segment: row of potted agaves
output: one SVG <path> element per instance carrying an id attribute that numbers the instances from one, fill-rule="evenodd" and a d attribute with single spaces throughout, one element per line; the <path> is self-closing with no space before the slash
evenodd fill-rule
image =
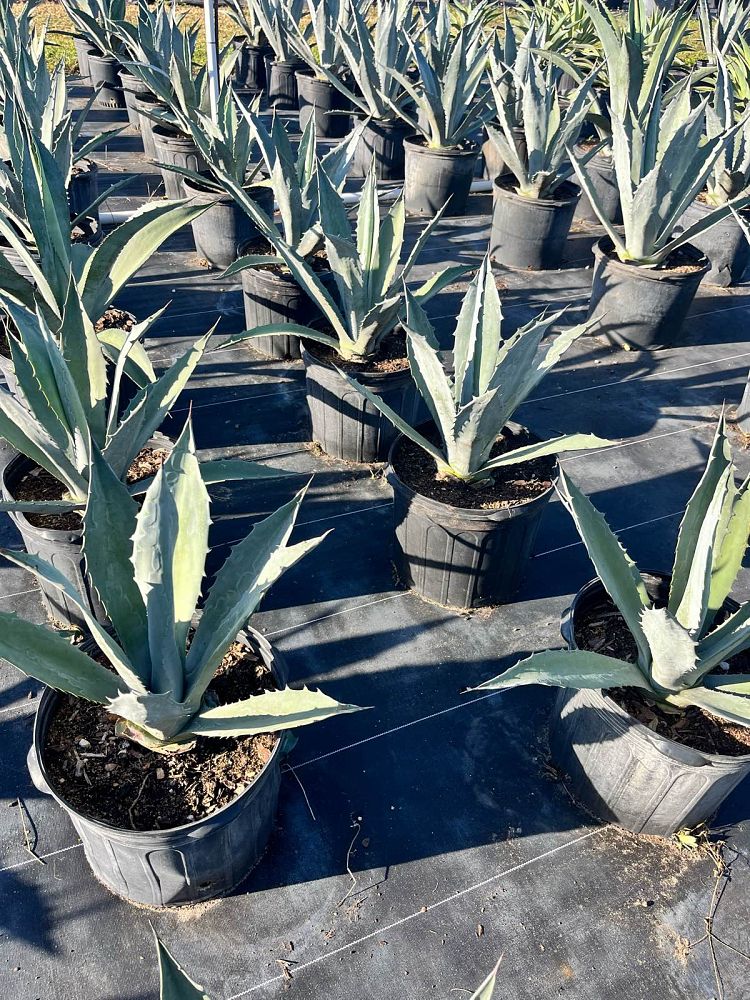
<path id="1" fill-rule="evenodd" d="M 358 313 L 354 306 L 351 286 L 341 279 L 336 271 L 338 302 L 328 293 L 314 270 L 304 263 L 304 256 L 271 231 L 272 223 L 226 171 L 218 159 L 211 160 L 217 176 L 246 210 L 304 290 L 311 293 L 328 323 L 328 329 L 321 326 L 293 329 L 287 325 L 286 334 L 291 330 L 306 337 L 306 343 L 313 350 L 317 342 L 323 349 L 334 350 L 354 367 L 340 374 L 350 392 L 362 394 L 370 408 L 368 412 L 392 420 L 404 436 L 394 445 L 389 473 L 397 495 L 396 509 L 403 512 L 403 525 L 412 520 L 411 537 L 417 539 L 417 547 L 410 551 L 409 532 L 401 533 L 405 575 L 410 575 L 418 588 L 426 588 L 426 583 L 420 582 L 420 563 L 424 550 L 419 547 L 419 538 L 428 534 L 421 525 L 424 519 L 433 516 L 434 525 L 447 534 L 457 554 L 457 561 L 442 567 L 443 591 L 438 599 L 464 606 L 477 600 L 497 600 L 499 587 L 502 597 L 508 598 L 516 588 L 523 558 L 517 560 L 512 572 L 505 575 L 516 578 L 497 579 L 498 553 L 502 554 L 507 565 L 509 551 L 523 555 L 529 551 L 539 511 L 548 497 L 550 488 L 543 488 L 534 501 L 504 508 L 500 516 L 491 517 L 483 507 L 475 505 L 463 512 L 475 517 L 466 532 L 475 532 L 477 524 L 490 522 L 485 529 L 481 545 L 476 546 L 484 558 L 478 567 L 461 566 L 462 546 L 465 545 L 465 532 L 449 532 L 446 527 L 445 504 L 421 496 L 405 482 L 411 467 L 406 463 L 406 473 L 399 476 L 398 452 L 412 446 L 430 457 L 438 476 L 432 476 L 440 491 L 447 488 L 459 491 L 461 496 L 481 496 L 481 489 L 487 489 L 500 472 L 523 459 L 541 462 L 549 482 L 555 478 L 554 456 L 565 449 L 591 446 L 592 443 L 606 444 L 586 435 L 568 435 L 550 442 L 540 442 L 525 430 L 508 423 L 516 408 L 564 349 L 585 331 L 579 327 L 561 334 L 540 362 L 533 360 L 543 336 L 556 318 L 534 321 L 506 342 L 499 342 L 500 303 L 487 260 L 471 283 L 455 331 L 456 357 L 463 358 L 452 378 L 443 373 L 434 335 L 419 303 L 447 280 L 445 274 L 436 277 L 434 284 L 419 289 L 416 293 L 406 293 L 405 335 L 415 387 L 401 396 L 410 397 L 408 407 L 399 406 L 399 413 L 377 392 L 363 386 L 361 376 L 352 379 L 351 371 L 360 372 L 361 359 L 388 339 L 402 316 L 402 293 L 394 286 L 395 273 L 383 276 L 373 301 Z M 163 744 L 164 740 L 182 742 L 209 731 L 195 716 L 166 719 L 160 716 L 156 725 L 149 712 L 164 712 L 162 699 L 153 699 L 148 690 L 140 691 L 137 686 L 138 677 L 127 662 L 123 663 L 123 651 L 115 649 L 111 639 L 108 654 L 115 667 L 125 668 L 120 676 L 129 688 L 117 705 L 124 713 L 125 727 L 131 737 L 135 734 L 153 744 L 154 734 Z M 730 698 L 730 706 L 721 711 L 713 708 L 714 714 L 726 716 L 731 710 L 734 719 L 741 717 L 743 678 L 736 682 L 731 690 L 712 690 L 709 680 L 715 661 L 703 669 L 710 658 L 702 654 L 695 656 L 701 666 L 687 677 L 668 678 L 668 684 L 662 675 L 663 665 L 654 666 L 655 657 L 639 646 L 638 668 L 645 680 L 637 685 L 658 701 L 676 697 L 689 699 L 684 704 L 695 704 L 699 696 L 705 698 L 705 690 L 710 690 L 713 706 Z M 330 257 L 332 248 L 343 254 L 346 243 L 350 247 L 345 258 L 356 262 L 361 276 L 371 276 L 375 268 L 372 247 L 358 250 L 336 186 L 330 182 L 324 169 L 314 171 L 316 209 L 326 234 Z M 692 813 L 680 813 L 679 803 L 664 806 L 669 819 L 656 826 L 651 816 L 637 823 L 622 811 L 613 814 L 628 826 L 668 833 L 687 818 L 696 819 L 696 811 L 712 811 L 717 801 L 717 792 L 726 792 L 730 782 L 723 781 L 697 804 L 691 803 Z M 25 564 L 39 571 L 46 586 L 66 593 L 66 598 L 76 603 L 77 600 L 79 613 L 93 631 L 98 626 L 83 596 L 76 597 L 74 588 L 61 586 L 61 578 L 39 564 L 32 554 Z M 16 356 L 20 375 L 23 378 L 23 353 L 37 341 L 34 324 L 36 321 L 29 315 L 8 304 L 24 350 Z M 374 172 L 370 172 L 358 210 L 362 224 L 367 220 L 368 231 L 377 232 L 378 205 Z M 118 830 L 114 839 L 126 870 L 130 871 L 129 863 L 141 864 L 138 846 L 144 843 L 139 835 Z M 96 866 L 98 836 L 113 837 L 112 827 L 96 824 L 93 833 L 85 817 L 76 817 L 90 844 L 89 857 Z M 218 874 L 214 879 L 204 879 L 202 899 L 229 886 L 237 871 Z M 390 211 L 384 224 L 389 234 L 401 232 L 403 228 L 403 202 L 397 202 Z M 695 625 L 682 622 L 677 604 L 666 627 L 672 630 L 668 635 L 675 642 L 675 629 L 679 627 L 695 632 Z M 141 884 L 134 888 L 117 883 L 114 887 L 130 898 L 138 898 L 138 892 L 150 893 L 149 900 L 153 901 L 153 888 L 150 883 L 147 890 Z M 67 322 L 58 325 L 63 340 L 78 334 L 67 332 L 68 320 L 72 329 L 80 325 L 66 314 L 62 317 Z M 743 551 L 748 531 L 732 533 L 733 551 Z M 226 732 L 226 712 L 213 717 L 213 732 Z M 492 365 L 477 364 L 479 355 L 472 357 L 471 344 L 481 342 L 481 358 L 492 358 Z M 94 502 L 91 481 L 80 486 L 88 509 Z M 178 452 L 181 461 L 190 462 L 189 438 L 182 441 Z M 480 301 L 480 314 L 485 318 L 479 328 L 472 328 L 472 315 Z M 157 507 L 157 491 L 147 487 L 144 503 Z M 476 432 L 471 436 L 459 434 L 463 421 L 471 420 Z M 194 678 L 182 675 L 182 686 L 188 702 Z M 42 679 L 51 684 L 60 684 L 60 672 L 48 671 Z M 705 612 L 700 628 L 711 626 L 717 610 L 713 605 L 706 605 L 714 612 L 713 617 Z M 413 427 L 420 417 L 433 416 L 434 427 Z M 29 444 L 4 424 L 7 437 L 15 433 L 17 446 L 22 451 Z M 464 579 L 464 592 L 451 588 L 453 578 L 460 588 L 460 577 L 468 575 L 474 582 L 467 585 Z M 199 491 L 199 481 L 212 482 L 212 472 L 201 477 L 194 474 L 192 487 Z M 283 182 L 277 181 L 273 188 L 277 198 L 289 179 L 279 169 Z M 598 688 L 608 683 L 603 670 L 592 676 Z M 745 636 L 734 627 L 730 630 L 734 644 L 742 644 Z M 330 702 L 320 711 L 351 711 L 351 706 L 336 706 L 333 710 Z M 597 563 L 597 569 L 612 595 L 613 586 Z M 98 874 L 112 886 L 112 872 L 98 870 Z M 720 427 L 717 450 L 726 452 L 722 429 Z M 122 458 L 110 485 L 122 477 Z M 62 655 L 59 642 L 50 655 L 50 662 L 54 663 L 54 656 Z M 561 671 L 557 682 L 570 683 L 570 676 Z M 112 421 L 117 419 L 117 405 L 109 407 Z M 626 613 L 623 614 L 629 629 L 636 627 Z M 159 835 L 172 844 L 172 831 Z M 550 682 L 551 670 L 537 675 Z M 41 414 L 32 411 L 29 418 L 38 422 Z M 279 145 L 284 146 L 280 134 L 271 137 Z M 26 408 L 30 410 L 28 390 L 23 397 Z M 726 651 L 728 638 L 718 628 Z M 738 518 L 740 522 L 745 504 L 738 505 Z M 186 836 L 185 829 L 173 832 L 178 838 Z M 13 663 L 23 659 L 16 648 Z M 646 610 L 647 600 L 635 586 Z M 736 778 L 742 769 L 735 767 L 731 777 Z M 29 664 L 25 660 L 17 665 L 29 670 Z M 178 888 L 177 897 L 186 890 L 181 883 Z M 17 501 L 5 505 L 19 510 Z M 114 629 L 121 642 L 124 641 L 119 628 Z M 721 654 L 731 657 L 734 647 Z M 602 788 L 598 790 L 601 799 L 607 800 Z M 97 593 L 102 594 L 101 587 L 95 579 Z M 89 553 L 95 553 L 93 542 L 89 545 Z M 87 567 L 90 577 L 94 576 L 93 567 Z M 91 456 L 86 459 L 87 468 L 91 468 Z M 400 253 L 395 253 L 394 272 Z M 255 531 L 248 541 L 258 540 Z M 107 600 L 104 603 L 114 624 Z M 97 632 L 103 643 L 106 633 Z M 46 721 L 40 716 L 41 732 Z M 210 146 L 203 147 L 210 156 L 212 153 Z M 422 577 L 424 582 L 432 575 L 426 573 Z M 156 902 L 176 901 L 174 897 Z M 639 725 L 634 728 L 642 739 Z M 310 231 L 301 234 L 300 243 Z M 103 680 L 97 673 L 96 684 Z M 84 670 L 79 659 L 77 669 Z M 179 677 L 170 681 L 176 686 Z M 186 847 L 177 848 L 183 855 Z M 185 659 L 190 657 L 191 643 Z M 262 331 L 264 337 L 273 331 Z M 91 669 L 88 657 L 86 671 Z M 99 692 L 109 700 L 111 695 Z M 112 457 L 105 454 L 105 463 Z M 259 781 L 249 788 L 258 788 Z M 529 673 L 519 675 L 528 679 Z M 131 507 L 131 515 L 138 518 Z M 86 308 L 77 311 L 86 314 Z M 171 455 L 167 462 L 175 461 Z M 175 687 L 166 688 L 167 691 L 175 690 Z"/>

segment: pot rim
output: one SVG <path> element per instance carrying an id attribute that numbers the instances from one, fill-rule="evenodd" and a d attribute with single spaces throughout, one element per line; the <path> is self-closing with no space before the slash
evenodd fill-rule
<path id="1" fill-rule="evenodd" d="M 559 460 L 555 456 L 555 465 L 551 485 L 539 495 L 511 506 L 496 509 L 468 508 L 459 507 L 424 495 L 402 481 L 394 469 L 393 458 L 396 450 L 402 441 L 406 439 L 406 435 L 400 433 L 393 442 L 389 450 L 385 474 L 393 489 L 398 488 L 433 513 L 439 515 L 445 512 L 456 512 L 460 517 L 470 520 L 494 520 L 498 521 L 513 518 L 520 511 L 526 512 L 537 506 L 545 505 L 554 491 L 559 478 Z M 523 431 L 528 432 L 528 428 L 514 421 L 508 421 L 503 429 L 508 428 L 513 434 Z"/>
<path id="2" fill-rule="evenodd" d="M 725 767 L 731 765 L 734 771 L 738 762 L 746 761 L 750 766 L 750 751 L 742 755 L 730 755 L 709 753 L 692 748 L 668 737 L 656 734 L 624 709 L 602 689 L 588 689 L 586 693 L 598 697 L 608 712 L 615 714 L 622 725 L 622 732 L 626 731 L 666 756 L 683 764 L 692 762 L 684 760 L 685 755 L 693 755 L 712 764 Z M 588 597 L 597 592 L 608 593 L 599 577 L 594 577 L 578 590 L 569 606 L 562 612 L 560 626 L 561 634 L 570 650 L 580 649 L 576 644 L 574 635 L 576 613 L 580 611 L 580 605 Z M 641 571 L 642 578 L 651 578 L 661 582 L 666 582 L 671 578 L 671 574 L 655 571 Z M 740 609 L 737 603 L 729 597 L 725 603 L 729 612 Z M 560 689 L 575 692 L 579 689 Z"/>
<path id="3" fill-rule="evenodd" d="M 166 144 L 173 143 L 189 143 L 193 148 L 197 148 L 191 136 L 187 136 L 178 130 L 175 126 L 160 124 L 153 122 L 152 127 L 152 131 L 155 140 L 166 140 Z"/>
<path id="4" fill-rule="evenodd" d="M 24 531 L 52 541 L 72 543 L 80 542 L 82 538 L 82 528 L 70 530 L 55 528 L 42 527 L 32 524 L 23 512 L 12 512 L 11 517 L 22 522 Z M 14 499 L 7 483 L 8 475 L 13 469 L 26 464 L 31 468 L 40 468 L 37 464 L 21 452 L 17 452 L 0 470 L 0 480 L 2 484 L 2 492 Z M 173 442 L 165 435 L 158 431 L 151 436 L 148 443 L 164 447 L 168 444 L 172 446 Z"/>
<path id="5" fill-rule="evenodd" d="M 711 268 L 711 264 L 705 254 L 692 244 L 688 243 L 683 245 L 680 249 L 692 254 L 696 259 L 695 263 L 700 265 L 697 269 L 685 272 L 672 270 L 658 270 L 648 266 L 631 263 L 622 263 L 614 252 L 614 245 L 610 237 L 605 235 L 601 237 L 594 243 L 592 252 L 597 262 L 602 261 L 602 266 L 613 268 L 622 274 L 645 280 L 662 281 L 670 281 L 676 283 L 687 283 L 697 278 L 699 282 Z M 607 251 L 607 243 L 611 249 Z"/>
<path id="6" fill-rule="evenodd" d="M 212 196 L 212 200 L 217 202 L 222 201 L 226 203 L 233 203 L 234 201 L 231 195 L 224 191 L 215 191 L 206 187 L 200 186 L 191 178 L 183 175 L 182 178 L 183 185 L 189 188 L 198 195 Z M 254 183 L 249 185 L 245 185 L 243 189 L 249 194 L 255 190 L 270 191 L 272 196 L 271 189 L 259 184 Z"/>
<path id="7" fill-rule="evenodd" d="M 522 196 L 515 191 L 509 190 L 499 182 L 510 177 L 517 183 L 515 175 L 507 171 L 493 180 L 493 193 L 495 197 L 499 197 L 526 205 L 533 205 L 542 206 L 546 209 L 549 208 L 566 207 L 580 199 L 581 189 L 569 180 L 562 181 L 556 189 L 555 196 L 547 198 L 530 198 Z M 557 196 L 558 192 L 568 191 L 567 196 Z"/>
<path id="8" fill-rule="evenodd" d="M 246 274 L 262 275 L 262 280 L 279 285 L 291 285 L 295 287 L 300 287 L 291 274 L 277 274 L 271 269 L 274 265 L 253 265 L 243 269 L 240 273 L 241 278 Z M 259 237 L 255 236 L 240 245 L 237 249 L 239 257 L 246 256 L 248 247 L 257 241 Z M 329 275 L 333 273 L 330 267 L 321 271 L 315 271 L 322 281 Z M 279 258 L 280 264 L 283 265 L 283 260 Z"/>
<path id="9" fill-rule="evenodd" d="M 214 821 L 236 805 L 238 801 L 253 791 L 259 782 L 268 772 L 272 765 L 277 763 L 282 753 L 283 736 L 290 730 L 280 730 L 271 754 L 259 772 L 246 787 L 223 806 L 203 817 L 178 826 L 155 830 L 130 830 L 109 824 L 80 812 L 65 801 L 49 783 L 42 752 L 42 738 L 44 734 L 38 716 L 47 701 L 61 697 L 60 693 L 46 685 L 39 700 L 34 720 L 32 747 L 41 775 L 48 787 L 50 796 L 67 812 L 115 839 L 136 842 L 162 834 L 169 836 L 189 835 L 192 831 Z M 255 644 L 256 652 L 265 660 L 277 682 L 283 681 L 286 668 L 284 657 L 270 642 L 267 638 L 248 624 L 237 636 L 238 641 L 246 640 L 248 646 Z M 268 652 L 264 657 L 264 646 Z M 89 643 L 95 646 L 92 638 Z"/>
<path id="10" fill-rule="evenodd" d="M 469 148 L 448 147 L 435 149 L 424 145 L 420 140 L 424 140 L 422 133 L 412 131 L 409 135 L 405 136 L 404 141 L 405 147 L 419 155 L 429 155 L 451 159 L 467 158 L 476 156 L 480 149 L 480 144 L 474 140 L 467 140 L 470 144 Z"/>
<path id="11" fill-rule="evenodd" d="M 363 373 L 363 379 L 368 380 L 363 384 L 373 383 L 381 387 L 391 379 L 395 383 L 402 379 L 412 379 L 411 368 L 407 367 L 399 371 L 387 372 Z M 306 368 L 310 365 L 317 365 L 337 375 L 332 363 L 318 357 L 308 349 L 300 337 L 300 348 L 302 359 Z M 314 329 L 315 321 L 311 325 Z"/>

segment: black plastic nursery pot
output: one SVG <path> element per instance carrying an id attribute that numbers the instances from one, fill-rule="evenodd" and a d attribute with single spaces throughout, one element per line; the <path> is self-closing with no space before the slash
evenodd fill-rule
<path id="1" fill-rule="evenodd" d="M 97 163 L 89 159 L 84 159 L 74 165 L 68 190 L 68 197 L 71 215 L 75 218 L 86 210 L 99 195 L 99 169 Z"/>
<path id="2" fill-rule="evenodd" d="M 562 690 L 555 701 L 550 726 L 550 748 L 555 765 L 562 771 L 571 794 L 588 812 L 607 822 L 613 822 L 633 832 L 668 837 L 681 828 L 692 827 L 711 818 L 725 798 L 750 771 L 750 755 L 732 756 L 705 753 L 671 740 L 640 723 L 602 690 Z M 575 637 L 576 623 L 587 610 L 600 604 L 606 593 L 600 580 L 594 579 L 580 590 L 562 617 L 561 632 L 570 649 L 578 649 Z M 644 581 L 652 599 L 665 587 L 668 578 L 643 573 Z M 737 604 L 727 601 L 726 610 L 737 610 Z"/>
<path id="3" fill-rule="evenodd" d="M 150 92 L 147 86 L 135 75 L 121 68 L 120 77 L 129 125 L 136 131 L 141 131 L 141 117 L 137 103 L 139 99 L 147 98 Z"/>
<path id="4" fill-rule="evenodd" d="M 246 330 L 274 323 L 290 323 L 307 325 L 320 318 L 319 310 L 290 273 L 267 267 L 250 267 L 241 271 Z M 252 349 L 274 359 L 296 359 L 301 356 L 298 337 L 279 334 L 255 338 L 248 342 Z M 334 279 L 331 271 L 317 273 L 318 278 L 334 294 Z M 252 252 L 252 247 L 240 247 L 239 256 Z"/>
<path id="5" fill-rule="evenodd" d="M 590 334 L 601 335 L 614 344 L 648 350 L 679 345 L 685 319 L 701 281 L 710 268 L 709 262 L 697 248 L 687 245 L 680 251 L 692 266 L 685 268 L 652 268 L 619 262 L 609 237 L 602 237 L 593 248 L 595 261 L 588 318 L 597 321 Z"/>
<path id="6" fill-rule="evenodd" d="M 81 36 L 73 35 L 73 42 L 76 53 L 79 73 L 82 78 L 88 78 L 90 74 L 89 65 L 89 52 L 91 48 L 91 44 L 89 40 Z"/>
<path id="7" fill-rule="evenodd" d="M 352 160 L 351 176 L 366 177 L 373 162 L 377 179 L 387 181 L 404 179 L 405 167 L 405 152 L 404 143 L 407 136 L 413 134 L 412 128 L 399 119 L 387 119 L 381 120 L 369 119 L 363 130 Z"/>
<path id="8" fill-rule="evenodd" d="M 119 62 L 112 57 L 98 54 L 95 50 L 89 49 L 88 54 L 88 63 L 90 84 L 98 92 L 94 102 L 96 107 L 111 109 L 121 109 L 126 107 L 125 100 L 119 73 L 121 67 Z"/>
<path id="9" fill-rule="evenodd" d="M 482 134 L 482 144 L 481 148 L 483 164 L 482 176 L 493 181 L 509 171 L 497 146 L 489 137 L 485 127 Z M 514 133 L 520 153 L 525 156 L 526 150 L 526 142 L 524 128 L 514 129 Z M 496 120 L 492 125 L 499 131 L 501 127 Z"/>
<path id="10" fill-rule="evenodd" d="M 266 60 L 273 55 L 270 46 L 260 46 L 251 44 L 244 38 L 234 38 L 234 44 L 241 51 L 234 65 L 234 77 L 239 87 L 257 91 L 265 90 L 267 82 L 266 71 Z"/>
<path id="11" fill-rule="evenodd" d="M 351 462 L 368 463 L 384 461 L 398 432 L 374 405 L 355 389 L 327 362 L 320 359 L 315 352 L 315 348 L 302 345 L 301 355 L 305 367 L 307 402 L 311 417 L 312 437 L 329 456 Z M 352 377 L 376 394 L 398 414 L 410 423 L 418 423 L 423 417 L 423 405 L 410 371 L 407 367 L 404 371 L 385 373 L 352 373 Z"/>
<path id="12" fill-rule="evenodd" d="M 461 148 L 431 149 L 426 146 L 422 137 L 411 135 L 404 140 L 405 158 L 404 202 L 407 214 L 433 218 L 447 203 L 446 216 L 456 216 L 464 214 L 467 206 L 479 151 L 478 144 L 471 142 Z"/>
<path id="13" fill-rule="evenodd" d="M 150 94 L 144 94 L 133 99 L 134 106 L 138 113 L 140 124 L 140 132 L 145 156 L 149 159 L 155 160 L 157 156 L 153 133 L 155 122 L 148 114 L 166 106 Z"/>
<path id="14" fill-rule="evenodd" d="M 200 173 L 208 170 L 208 166 L 199 151 L 192 138 L 162 125 L 154 125 L 152 129 L 155 151 L 155 158 L 158 162 L 179 166 Z M 171 200 L 178 200 L 184 198 L 183 177 L 179 174 L 161 167 L 166 197 Z"/>
<path id="15" fill-rule="evenodd" d="M 405 439 L 400 435 L 391 447 L 386 475 L 394 495 L 395 561 L 399 578 L 423 598 L 444 606 L 459 609 L 506 603 L 512 599 L 520 587 L 525 569 L 532 552 L 541 519 L 554 489 L 554 483 L 539 496 L 514 506 L 491 510 L 457 507 L 422 495 L 403 482 L 394 470 L 394 458 Z M 525 428 L 510 422 L 503 433 L 514 435 L 525 433 Z"/>
<path id="16" fill-rule="evenodd" d="M 50 784 L 44 758 L 45 737 L 59 700 L 57 692 L 46 688 L 40 700 L 35 720 L 33 742 L 27 759 L 32 780 L 39 791 L 51 795 L 66 812 L 82 842 L 87 860 L 95 877 L 115 895 L 137 905 L 153 908 L 193 904 L 228 894 L 241 883 L 262 857 L 273 828 L 278 802 L 283 752 L 283 732 L 279 735 L 269 759 L 254 780 L 230 802 L 207 817 L 175 828 L 155 831 L 140 831 L 118 828 L 88 817 L 74 809 Z M 250 627 L 237 638 L 255 651 L 270 670 L 278 686 L 286 685 L 288 671 L 282 656 L 264 637 Z"/>
<path id="17" fill-rule="evenodd" d="M 297 72 L 306 70 L 306 64 L 297 60 L 279 61 L 266 56 L 267 98 L 269 107 L 278 110 L 297 110 L 298 106 Z"/>
<path id="18" fill-rule="evenodd" d="M 580 193 L 579 187 L 569 182 L 563 182 L 551 198 L 525 198 L 515 191 L 516 181 L 511 175 L 505 174 L 494 181 L 494 199 L 490 246 L 490 257 L 505 266 L 525 270 L 546 270 L 560 268 Z"/>
<path id="19" fill-rule="evenodd" d="M 343 94 L 327 80 L 320 80 L 309 70 L 297 70 L 296 75 L 298 98 L 300 132 L 304 131 L 311 117 L 315 118 L 315 127 L 318 138 L 343 138 L 351 132 L 352 125 L 351 114 L 351 104 Z"/>
<path id="20" fill-rule="evenodd" d="M 616 225 L 622 224 L 622 216 L 619 192 L 613 158 L 609 155 L 599 152 L 588 161 L 587 170 L 601 207 L 607 220 Z M 600 220 L 585 192 L 582 190 L 575 214 L 575 218 L 590 223 L 599 224 Z M 586 151 L 577 146 L 576 155 L 581 156 Z"/>
<path id="21" fill-rule="evenodd" d="M 740 282 L 750 262 L 750 245 L 741 226 L 732 214 L 692 240 L 690 242 L 709 259 L 710 269 L 703 279 L 703 284 L 709 284 L 721 287 L 731 287 Z M 680 223 L 685 229 L 704 219 L 715 207 L 697 200 L 685 211 Z M 750 222 L 750 214 L 742 212 L 746 224 Z"/>
<path id="22" fill-rule="evenodd" d="M 183 176 L 182 181 L 185 195 L 198 204 L 204 204 L 212 206 L 191 223 L 192 230 L 197 252 L 217 268 L 225 269 L 238 258 L 240 247 L 260 234 L 256 224 L 230 196 L 203 187 Z M 246 190 L 249 197 L 253 199 L 266 214 L 273 216 L 274 198 L 270 187 L 250 186 Z"/>
<path id="23" fill-rule="evenodd" d="M 64 530 L 33 525 L 24 513 L 14 513 L 10 515 L 21 535 L 25 549 L 29 554 L 37 556 L 54 565 L 74 587 L 77 591 L 88 599 L 88 605 L 98 620 L 106 621 L 106 615 L 94 591 L 88 586 L 82 553 L 82 530 Z M 41 579 L 39 583 L 45 608 L 52 619 L 82 628 L 85 623 L 78 609 L 57 589 Z M 18 453 L 2 470 L 2 494 L 5 501 L 14 499 L 19 484 L 23 477 L 37 468 L 36 464 L 25 456 Z"/>
<path id="24" fill-rule="evenodd" d="M 29 554 L 38 556 L 55 566 L 75 588 L 78 592 L 87 598 L 89 608 L 98 621 L 107 622 L 107 616 L 95 592 L 88 584 L 82 553 L 82 530 L 67 530 L 36 526 L 22 513 L 11 513 L 11 517 L 19 530 L 26 550 Z M 40 580 L 39 584 L 45 606 L 51 618 L 61 622 L 83 628 L 85 623 L 78 609 L 54 587 Z M 24 455 L 18 454 L 3 468 L 0 477 L 3 500 L 16 499 L 18 485 L 25 476 L 39 467 Z M 150 447 L 172 449 L 172 442 L 164 435 L 158 432 L 149 441 Z M 9 363 L 7 359 L 3 359 L 3 369 Z"/>

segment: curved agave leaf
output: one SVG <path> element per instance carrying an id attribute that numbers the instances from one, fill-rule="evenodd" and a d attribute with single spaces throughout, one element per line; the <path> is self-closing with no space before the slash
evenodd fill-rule
<path id="1" fill-rule="evenodd" d="M 6 549 L 0 549 L 0 554 L 9 561 L 33 573 L 37 578 L 50 584 L 67 597 L 81 613 L 86 625 L 98 647 L 106 656 L 126 685 L 133 690 L 145 693 L 144 678 L 140 677 L 124 652 L 90 612 L 88 602 L 56 567 L 36 556 L 23 552 L 16 552 Z"/>
<path id="2" fill-rule="evenodd" d="M 599 578 L 619 610 L 636 642 L 639 652 L 639 664 L 644 676 L 648 676 L 651 660 L 650 648 L 642 627 L 641 620 L 643 609 L 652 605 L 637 567 L 608 525 L 603 516 L 566 475 L 564 471 L 560 469 L 558 492 L 563 503 L 573 517 L 580 536 L 588 552 Z"/>
<path id="3" fill-rule="evenodd" d="M 29 676 L 55 689 L 89 701 L 105 705 L 120 694 L 122 685 L 117 675 L 88 656 L 60 634 L 48 628 L 20 619 L 14 614 L 2 612 L 0 616 L 0 656 Z"/>
<path id="4" fill-rule="evenodd" d="M 696 644 L 687 629 L 665 608 L 644 608 L 641 618 L 641 624 L 652 654 L 650 673 L 653 686 L 659 691 L 668 692 L 678 692 L 684 688 L 689 687 L 699 679 Z"/>
<path id="5" fill-rule="evenodd" d="M 722 538 L 717 537 L 725 510 L 725 499 L 729 490 L 734 491 L 734 470 L 732 464 L 731 451 L 725 430 L 725 420 L 723 412 L 718 422 L 705 470 L 687 505 L 679 530 L 671 578 L 668 608 L 671 614 L 695 636 L 699 636 L 708 616 L 712 573 L 715 554 L 720 550 Z"/>
<path id="6" fill-rule="evenodd" d="M 153 254 L 169 236 L 201 215 L 208 205 L 195 205 L 188 202 L 169 202 L 161 205 L 145 205 L 107 236 L 88 259 L 83 272 L 81 283 L 82 301 L 89 316 L 98 317 L 102 315 L 117 293 Z"/>
<path id="7" fill-rule="evenodd" d="M 201 338 L 157 380 L 139 391 L 128 406 L 116 431 L 109 439 L 103 451 L 104 457 L 119 477 L 123 479 L 132 461 L 159 427 L 184 388 L 200 360 L 216 325 Z"/>
<path id="8" fill-rule="evenodd" d="M 147 687 L 151 682 L 151 668 L 146 609 L 134 578 L 132 563 L 133 546 L 132 539 L 136 529 L 137 504 L 132 500 L 127 489 L 104 460 L 99 449 L 94 446 L 92 450 L 92 460 L 88 498 L 83 521 L 83 554 L 87 572 L 122 646 L 139 677 Z"/>
<path id="9" fill-rule="evenodd" d="M 494 469 L 542 457 L 611 446 L 615 442 L 590 434 L 568 434 L 544 441 L 537 442 L 514 449 L 484 463 L 478 471 L 481 474 Z"/>
<path id="10" fill-rule="evenodd" d="M 750 728 L 750 698 L 737 694 L 732 694 L 719 690 L 711 690 L 705 687 L 695 687 L 670 695 L 664 699 L 667 703 L 679 708 L 694 706 L 729 722 Z"/>
<path id="11" fill-rule="evenodd" d="M 159 964 L 160 986 L 160 1000 L 210 1000 L 203 988 L 190 979 L 161 941 L 152 927 L 156 943 Z"/>
<path id="12" fill-rule="evenodd" d="M 282 731 L 315 723 L 340 714 L 346 714 L 363 710 L 358 706 L 341 703 L 317 690 L 287 688 L 266 692 L 238 702 L 204 710 L 195 715 L 183 732 L 194 736 L 235 737 Z"/>
<path id="13" fill-rule="evenodd" d="M 750 642 L 750 602 L 743 605 L 723 623 L 698 642 L 697 651 L 702 673 L 706 673 L 725 660 L 747 647 Z"/>
<path id="14" fill-rule="evenodd" d="M 637 687 L 656 695 L 638 666 L 629 662 L 590 651 L 558 649 L 534 653 L 496 677 L 468 690 L 472 691 L 508 689 L 512 687 L 535 684 L 577 689 L 606 689 L 612 687 Z"/>
<path id="15" fill-rule="evenodd" d="M 326 534 L 292 545 L 287 544 L 295 523 L 299 508 L 306 491 L 306 486 L 289 502 L 255 525 L 249 536 L 234 546 L 218 573 L 205 602 L 203 612 L 187 654 L 186 665 L 186 701 L 196 709 L 219 663 L 238 633 L 245 625 L 265 593 L 282 574 L 325 538 Z"/>

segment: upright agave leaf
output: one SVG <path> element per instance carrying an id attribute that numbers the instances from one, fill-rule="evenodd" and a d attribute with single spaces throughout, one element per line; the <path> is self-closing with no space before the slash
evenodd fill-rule
<path id="1" fill-rule="evenodd" d="M 586 329 L 585 324 L 562 332 L 542 356 L 537 357 L 542 339 L 562 314 L 537 317 L 506 341 L 501 336 L 502 309 L 489 261 L 486 257 L 466 293 L 459 313 L 454 336 L 454 374 L 452 378 L 444 371 L 434 331 L 420 304 L 419 295 L 405 290 L 406 310 L 407 353 L 413 379 L 432 416 L 443 443 L 437 447 L 403 419 L 377 395 L 349 376 L 344 377 L 402 432 L 435 459 L 438 474 L 469 482 L 488 478 L 494 469 L 544 456 L 608 445 L 606 440 L 588 434 L 568 435 L 507 451 L 492 459 L 491 453 L 504 428 L 523 401 L 565 351 Z"/>

